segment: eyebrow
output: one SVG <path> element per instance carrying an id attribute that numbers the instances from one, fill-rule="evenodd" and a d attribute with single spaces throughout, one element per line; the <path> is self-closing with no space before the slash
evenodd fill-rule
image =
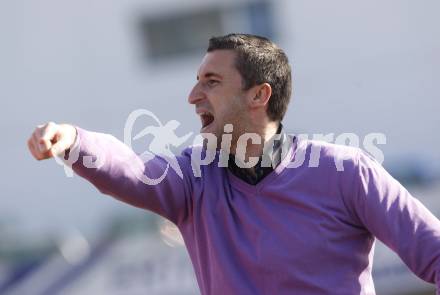
<path id="1" fill-rule="evenodd" d="M 219 79 L 222 79 L 222 76 L 216 73 L 212 72 L 209 72 L 205 74 L 204 77 L 206 78 L 210 78 L 215 77 Z M 196 79 L 199 80 L 199 76 L 197 75 Z"/>

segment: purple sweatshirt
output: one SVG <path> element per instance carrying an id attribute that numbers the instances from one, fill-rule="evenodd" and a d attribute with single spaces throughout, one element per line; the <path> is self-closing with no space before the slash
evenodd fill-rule
<path id="1" fill-rule="evenodd" d="M 417 276 L 428 282 L 435 283 L 440 295 L 440 221 L 414 198 L 374 160 L 358 149 L 312 141 L 295 142 L 282 162 L 275 170 L 256 185 L 251 185 L 234 176 L 227 168 L 218 167 L 218 156 L 212 163 L 200 167 L 201 177 L 196 176 L 191 156 L 195 148 L 186 150 L 177 158 L 182 174 L 169 167 L 166 176 L 158 185 L 148 185 L 141 181 L 142 175 L 157 179 L 165 170 L 168 162 L 158 156 L 145 164 L 131 149 L 110 135 L 91 132 L 79 128 L 75 146 L 80 158 L 73 166 L 75 172 L 89 181 L 101 191 L 129 204 L 155 212 L 175 223 L 181 232 L 191 259 L 202 295 L 228 294 L 247 295 L 270 294 L 333 294 L 338 295 L 375 294 L 372 273 L 373 246 L 376 237 L 393 250 Z"/>

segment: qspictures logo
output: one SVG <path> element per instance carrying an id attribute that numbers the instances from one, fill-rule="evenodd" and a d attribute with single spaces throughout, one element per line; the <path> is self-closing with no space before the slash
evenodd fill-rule
<path id="1" fill-rule="evenodd" d="M 204 133 L 196 134 L 188 132 L 181 136 L 177 135 L 181 123 L 173 119 L 164 123 L 151 111 L 144 109 L 137 109 L 130 113 L 125 123 L 124 130 L 124 144 L 132 149 L 133 143 L 148 139 L 145 144 L 146 150 L 136 155 L 144 165 L 158 157 L 165 161 L 166 165 L 158 177 L 151 178 L 144 174 L 137 173 L 136 176 L 139 180 L 148 185 L 155 185 L 161 183 L 171 168 L 182 179 L 183 173 L 178 161 L 178 157 L 172 150 L 178 150 L 192 142 L 191 162 L 192 170 L 195 177 L 201 177 L 201 166 L 212 164 L 217 154 L 219 154 L 218 167 L 227 167 L 230 153 L 234 153 L 236 165 L 241 168 L 253 168 L 257 164 L 263 167 L 269 167 L 274 164 L 266 156 L 261 162 L 259 157 L 248 157 L 246 161 L 238 159 L 245 159 L 248 144 L 263 144 L 264 155 L 273 153 L 276 142 L 282 140 L 283 135 L 296 141 L 295 157 L 291 162 L 287 163 L 286 168 L 297 168 L 306 165 L 311 168 L 319 167 L 321 154 L 321 146 L 313 144 L 306 164 L 306 149 L 308 140 L 316 140 L 359 148 L 363 149 L 381 164 L 384 160 L 384 154 L 378 146 L 386 144 L 386 136 L 382 133 L 369 133 L 362 138 L 353 133 L 346 133 L 336 134 L 332 133 L 322 134 L 317 133 L 311 134 L 277 134 L 269 140 L 264 141 L 258 133 L 244 133 L 239 136 L 236 145 L 236 150 L 231 151 L 232 134 L 234 127 L 231 123 L 224 126 L 222 138 L 219 140 L 213 133 Z M 106 160 L 104 156 L 100 155 L 80 157 L 80 143 L 76 143 L 71 149 L 68 157 L 55 157 L 56 162 L 64 166 L 67 177 L 73 177 L 72 165 L 80 160 L 86 168 L 98 169 L 104 165 Z M 346 154 L 342 153 L 334 158 L 334 163 L 336 171 L 344 171 L 343 161 L 349 159 Z M 137 133 L 133 134 L 134 127 L 140 118 L 148 119 L 153 123 L 144 127 Z M 281 158 L 285 160 L 291 150 L 291 144 L 281 144 Z M 116 144 L 122 144 L 112 137 Z M 129 159 L 127 165 L 134 164 Z M 291 143 L 289 139 L 284 142 Z M 201 147 L 205 142 L 205 148 Z"/>

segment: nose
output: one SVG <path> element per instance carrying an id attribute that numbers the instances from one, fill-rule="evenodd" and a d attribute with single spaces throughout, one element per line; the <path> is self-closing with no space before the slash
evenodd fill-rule
<path id="1" fill-rule="evenodd" d="M 199 83 L 196 83 L 196 84 L 192 89 L 188 97 L 188 103 L 192 104 L 196 104 L 205 99 L 205 94 L 201 90 L 199 86 Z"/>

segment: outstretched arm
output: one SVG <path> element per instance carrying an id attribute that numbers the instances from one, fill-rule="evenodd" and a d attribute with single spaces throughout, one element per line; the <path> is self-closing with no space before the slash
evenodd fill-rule
<path id="1" fill-rule="evenodd" d="M 169 168 L 165 160 L 157 157 L 145 163 L 127 146 L 111 135 L 87 131 L 80 128 L 65 124 L 59 125 L 52 122 L 44 125 L 37 127 L 28 142 L 29 149 L 34 157 L 39 160 L 45 159 L 62 154 L 70 148 L 69 156 L 76 159 L 72 167 L 75 172 L 92 183 L 101 192 L 112 196 L 131 205 L 153 211 L 167 218 L 176 224 L 181 222 L 187 217 L 190 204 L 190 191 L 191 185 L 189 177 L 185 173 L 189 166 L 190 160 L 184 157 L 178 157 L 179 164 L 184 172 L 183 178 Z M 155 182 L 149 180 L 161 180 Z"/>

